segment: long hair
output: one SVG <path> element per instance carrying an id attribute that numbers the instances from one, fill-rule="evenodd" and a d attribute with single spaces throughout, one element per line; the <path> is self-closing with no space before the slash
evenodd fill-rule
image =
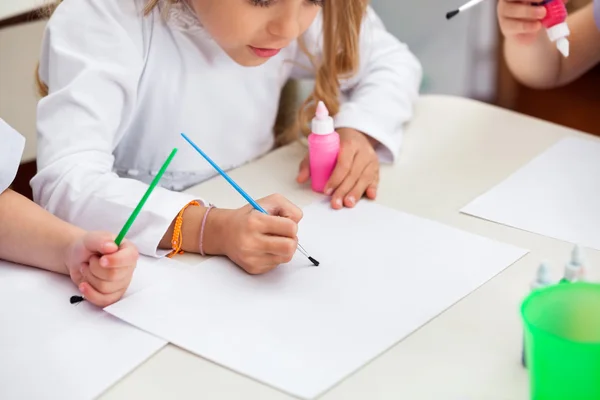
<path id="1" fill-rule="evenodd" d="M 359 47 L 361 25 L 368 5 L 368 0 L 324 0 L 322 13 L 323 23 L 323 41 L 322 58 L 318 64 L 302 41 L 299 41 L 300 48 L 312 61 L 316 72 L 314 88 L 312 92 L 303 103 L 300 108 L 294 125 L 286 130 L 282 139 L 288 141 L 300 132 L 305 136 L 310 133 L 310 121 L 314 116 L 318 101 L 323 101 L 333 117 L 338 113 L 340 105 L 340 87 L 339 80 L 354 75 L 358 69 L 360 52 Z"/>
<path id="2" fill-rule="evenodd" d="M 368 4 L 368 0 L 324 0 L 322 13 L 323 23 L 323 43 L 322 56 L 318 61 L 308 50 L 302 40 L 298 40 L 300 48 L 311 61 L 315 70 L 315 82 L 313 91 L 303 103 L 299 109 L 295 118 L 289 118 L 290 108 L 294 102 L 289 101 L 289 97 L 296 94 L 295 85 L 288 85 L 292 90 L 284 91 L 280 105 L 280 114 L 275 128 L 279 143 L 285 143 L 298 139 L 298 133 L 308 135 L 310 131 L 310 121 L 314 115 L 318 101 L 323 101 L 329 110 L 333 117 L 339 112 L 340 79 L 352 76 L 357 71 L 359 64 L 359 42 L 361 26 Z M 39 78 L 39 62 L 35 74 L 36 85 L 39 94 L 42 98 L 48 94 L 48 86 Z M 49 17 L 63 0 L 56 0 L 41 11 L 45 17 Z M 151 13 L 158 5 L 160 0 L 148 0 L 144 9 L 144 15 Z M 166 0 L 172 3 L 183 0 Z M 285 121 L 292 119 L 291 123 Z"/>

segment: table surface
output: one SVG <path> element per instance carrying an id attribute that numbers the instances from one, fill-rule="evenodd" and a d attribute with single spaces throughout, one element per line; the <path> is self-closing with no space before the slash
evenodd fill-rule
<path id="1" fill-rule="evenodd" d="M 2 0 L 0 3 L 0 21 L 6 19 L 13 17 L 20 14 L 32 11 L 48 3 L 48 1 L 42 0 Z"/>
<path id="2" fill-rule="evenodd" d="M 559 276 L 572 248 L 570 244 L 462 214 L 458 211 L 477 196 L 493 187 L 560 139 L 569 136 L 588 136 L 580 132 L 471 100 L 444 96 L 423 96 L 418 101 L 414 118 L 407 128 L 402 152 L 397 164 L 382 166 L 377 202 L 384 205 L 530 250 L 529 254 L 323 395 L 322 400 L 380 399 L 519 400 L 528 398 L 528 374 L 520 365 L 522 331 L 518 310 L 541 259 L 551 260 L 554 275 Z M 102 395 L 102 399 L 109 400 L 140 398 L 153 399 L 289 399 L 293 397 L 169 344 Z M 280 192 L 301 207 L 321 198 L 306 187 L 297 185 L 294 180 L 299 162 L 307 149 L 300 144 L 294 144 L 280 149 L 231 172 L 231 177 L 256 198 Z M 217 177 L 189 190 L 222 207 L 240 207 L 244 202 L 223 179 Z M 587 255 L 590 264 L 600 263 L 600 252 L 590 250 Z M 179 259 L 188 263 L 201 263 L 202 257 L 185 254 Z M 592 278 L 597 278 L 597 271 L 591 271 Z"/>

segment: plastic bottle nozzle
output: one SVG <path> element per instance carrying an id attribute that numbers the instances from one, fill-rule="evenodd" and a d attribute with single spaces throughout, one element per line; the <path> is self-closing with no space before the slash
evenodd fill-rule
<path id="1" fill-rule="evenodd" d="M 321 120 L 324 119 L 329 116 L 329 112 L 323 101 L 319 101 L 316 109 L 316 113 L 315 114 L 317 118 Z"/>
<path id="2" fill-rule="evenodd" d="M 569 56 L 570 46 L 569 41 L 565 38 L 559 38 L 556 43 L 557 47 L 560 52 L 564 57 L 568 57 Z"/>
<path id="3" fill-rule="evenodd" d="M 530 288 L 535 289 L 551 285 L 552 284 L 552 280 L 549 265 L 547 261 L 543 261 L 540 265 L 537 270 L 535 279 L 532 283 Z"/>
<path id="4" fill-rule="evenodd" d="M 334 120 L 329 114 L 329 112 L 323 101 L 319 101 L 315 112 L 315 116 L 312 121 L 312 134 L 324 135 L 331 134 L 335 130 L 334 124 Z"/>
<path id="5" fill-rule="evenodd" d="M 579 245 L 575 245 L 572 251 L 571 256 L 571 263 L 581 266 L 584 265 L 584 261 L 583 252 L 580 246 Z"/>

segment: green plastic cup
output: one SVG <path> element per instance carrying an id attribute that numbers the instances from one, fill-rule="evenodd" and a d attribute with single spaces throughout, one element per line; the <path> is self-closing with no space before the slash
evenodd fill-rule
<path id="1" fill-rule="evenodd" d="M 530 377 L 530 391 L 532 400 L 600 400 L 600 285 L 591 283 L 579 282 L 559 284 L 534 291 L 524 300 L 521 310 L 525 330 L 525 354 Z"/>

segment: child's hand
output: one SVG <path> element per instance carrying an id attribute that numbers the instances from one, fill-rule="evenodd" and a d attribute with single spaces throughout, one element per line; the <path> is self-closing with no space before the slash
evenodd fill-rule
<path id="1" fill-rule="evenodd" d="M 296 251 L 298 224 L 302 217 L 302 210 L 280 195 L 272 195 L 257 201 L 270 215 L 266 215 L 255 210 L 249 205 L 236 210 L 224 210 L 214 209 L 215 217 L 212 222 L 225 228 L 225 233 L 221 238 L 224 254 L 247 272 L 251 274 L 260 274 L 265 273 L 275 268 L 279 265 L 290 261 Z"/>
<path id="2" fill-rule="evenodd" d="M 499 24 L 502 32 L 506 38 L 516 39 L 519 43 L 526 44 L 530 44 L 536 39 L 542 28 L 541 20 L 546 16 L 546 9 L 542 6 L 532 4 L 536 2 L 531 2 L 516 0 L 499 0 L 497 10 Z M 569 0 L 562 0 L 566 3 Z"/>
<path id="3" fill-rule="evenodd" d="M 349 207 L 354 207 L 358 200 L 365 194 L 370 199 L 375 199 L 377 192 L 377 187 L 379 179 L 379 160 L 374 149 L 376 142 L 360 132 L 349 128 L 341 128 L 337 130 L 340 136 L 340 152 L 336 166 L 330 178 L 325 187 L 324 194 L 332 196 L 331 204 L 334 209 L 340 209 L 344 206 Z M 301 163 L 297 180 L 300 184 L 306 182 L 310 176 L 308 155 Z"/>
<path id="4" fill-rule="evenodd" d="M 114 242 L 115 236 L 109 233 L 95 232 L 90 232 L 74 242 L 68 251 L 66 259 L 66 264 L 71 278 L 87 301 L 100 307 L 105 307 L 119 300 L 125 292 L 129 285 L 138 259 L 138 252 L 131 242 L 124 241 L 119 249 Z"/>

